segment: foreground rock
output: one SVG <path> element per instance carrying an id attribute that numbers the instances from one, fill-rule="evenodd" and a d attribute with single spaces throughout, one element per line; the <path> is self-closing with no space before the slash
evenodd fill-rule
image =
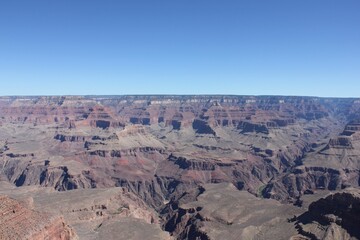
<path id="1" fill-rule="evenodd" d="M 120 188 L 94 189 L 82 189 L 63 192 L 59 192 L 49 188 L 40 188 L 35 186 L 15 188 L 12 186 L 0 181 L 0 194 L 6 194 L 18 200 L 27 204 L 27 208 L 31 208 L 33 212 L 39 215 L 38 224 L 41 226 L 43 216 L 57 216 L 62 215 L 65 220 L 77 234 L 80 239 L 105 239 L 145 239 L 143 240 L 160 239 L 166 240 L 170 238 L 169 234 L 161 230 L 160 225 L 160 220 L 156 212 L 147 206 L 140 198 L 124 189 Z M 18 226 L 12 231 L 17 234 L 21 234 L 21 224 L 17 221 Z M 130 232 L 134 237 L 129 237 Z M 8 225 L 6 221 L 3 225 Z M 7 226 L 11 228 L 13 225 Z"/>
<path id="2" fill-rule="evenodd" d="M 62 240 L 79 239 L 72 229 L 67 225 L 62 217 L 55 217 L 49 214 L 37 212 L 29 209 L 21 204 L 17 201 L 4 195 L 0 195 L 0 239 L 32 239 L 36 240 L 47 239 Z"/>
<path id="3" fill-rule="evenodd" d="M 305 213 L 298 217 L 296 225 L 300 235 L 313 239 L 327 240 L 334 239 L 341 240 L 360 239 L 360 191 L 355 189 L 344 192 L 332 194 L 326 197 L 314 202 L 309 206 L 309 210 Z"/>

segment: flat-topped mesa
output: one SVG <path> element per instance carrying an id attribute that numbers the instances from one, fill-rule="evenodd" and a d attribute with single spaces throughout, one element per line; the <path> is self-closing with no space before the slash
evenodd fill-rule
<path id="1" fill-rule="evenodd" d="M 331 139 L 330 139 L 329 143 L 327 147 L 327 149 L 330 148 L 350 149 L 352 149 L 353 148 L 351 140 L 351 138 L 347 137 L 343 137 L 339 136 L 339 137 Z"/>
<path id="2" fill-rule="evenodd" d="M 87 137 L 79 135 L 68 135 L 60 134 L 56 134 L 54 137 L 54 139 L 59 140 L 61 142 L 66 142 L 64 141 L 71 142 L 84 142 L 90 137 Z"/>
<path id="3" fill-rule="evenodd" d="M 241 133 L 246 133 L 253 132 L 260 133 L 269 134 L 269 131 L 266 125 L 259 123 L 242 122 L 238 125 L 238 129 L 241 129 Z"/>
<path id="4" fill-rule="evenodd" d="M 91 156 L 95 156 L 113 158 L 119 158 L 127 156 L 137 156 L 137 154 L 142 153 L 154 153 L 156 152 L 162 154 L 164 153 L 164 149 L 160 148 L 148 147 L 139 147 L 137 148 L 124 149 L 116 150 L 117 149 L 109 150 L 93 150 L 88 152 L 89 155 Z"/>
<path id="5" fill-rule="evenodd" d="M 342 133 L 339 134 L 339 136 L 330 139 L 328 145 L 322 150 L 326 150 L 331 148 L 336 149 L 354 149 L 352 141 L 355 141 L 360 139 L 360 121 L 356 120 L 348 123 L 345 127 Z"/>
<path id="6" fill-rule="evenodd" d="M 77 235 L 74 232 L 64 221 L 62 217 L 54 217 L 47 214 L 34 211 L 28 209 L 15 200 L 1 194 L 0 199 L 0 239 L 35 239 L 33 240 L 42 239 L 67 240 L 74 239 L 78 239 Z"/>
<path id="7" fill-rule="evenodd" d="M 104 107 L 95 100 L 89 99 L 82 97 L 37 97 L 21 98 L 14 97 L 5 101 L 0 97 L 0 106 L 2 122 L 39 124 L 43 125 L 50 124 L 60 124 L 68 128 L 75 128 L 76 125 L 97 127 L 103 128 L 104 124 L 97 122 L 101 120 L 109 122 L 109 126 L 114 127 L 121 127 L 122 125 L 119 121 L 115 121 L 110 108 Z"/>
<path id="8" fill-rule="evenodd" d="M 347 136 L 351 136 L 356 133 L 358 133 L 355 135 L 359 135 L 360 131 L 360 120 L 356 120 L 349 122 L 345 127 L 345 128 L 341 135 Z"/>
<path id="9" fill-rule="evenodd" d="M 119 121 L 113 120 L 105 120 L 97 119 L 95 120 L 91 120 L 89 124 L 92 127 L 96 128 L 107 129 L 111 127 L 112 128 L 119 128 L 121 129 L 125 127 L 125 124 Z"/>

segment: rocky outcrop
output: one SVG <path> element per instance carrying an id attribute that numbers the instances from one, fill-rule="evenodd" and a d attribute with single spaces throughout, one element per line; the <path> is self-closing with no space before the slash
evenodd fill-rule
<path id="1" fill-rule="evenodd" d="M 120 158 L 123 156 L 136 156 L 136 154 L 147 153 L 152 153 L 157 152 L 161 154 L 165 153 L 164 152 L 164 149 L 158 148 L 149 147 L 143 146 L 145 147 L 128 149 L 112 150 L 98 150 L 90 151 L 88 152 L 90 156 L 110 157 L 113 158 Z M 87 144 L 86 146 L 87 148 L 92 144 Z"/>
<path id="2" fill-rule="evenodd" d="M 155 179 L 147 180 L 140 180 L 136 181 L 136 180 L 133 181 L 125 179 L 117 179 L 116 187 L 117 186 L 122 187 L 129 190 L 129 191 L 134 193 L 147 203 L 148 205 L 153 207 L 157 209 L 162 205 L 165 198 L 164 196 L 166 191 L 166 189 L 164 189 L 164 184 L 160 183 Z"/>
<path id="3" fill-rule="evenodd" d="M 192 201 L 196 201 L 197 197 L 202 194 L 206 190 L 202 187 L 196 187 L 194 188 L 188 188 L 181 196 L 175 197 L 161 210 L 161 214 L 164 219 L 164 224 L 163 226 L 164 230 L 169 232 L 178 239 L 195 239 L 208 240 L 210 239 L 206 233 L 200 230 L 202 224 L 201 222 L 205 220 L 199 213 L 202 207 L 192 208 L 183 208 L 179 205 L 185 204 Z"/>
<path id="4" fill-rule="evenodd" d="M 360 233 L 359 229 L 360 225 L 360 221 L 359 217 L 360 211 L 360 192 L 344 192 L 342 193 L 336 193 L 329 196 L 321 199 L 309 205 L 309 213 L 316 219 L 320 222 L 324 222 L 328 224 L 334 222 L 344 228 L 350 233 L 354 233 L 352 235 L 360 238 Z"/>
<path id="5" fill-rule="evenodd" d="M 304 236 L 310 237 L 313 239 L 338 239 L 342 240 L 355 239 L 360 239 L 360 222 L 359 218 L 360 210 L 360 195 L 358 190 L 332 194 L 310 204 L 307 212 L 297 217 L 296 225 L 300 234 Z"/>
<path id="6" fill-rule="evenodd" d="M 241 129 L 241 133 L 252 133 L 250 132 L 261 133 L 268 134 L 269 132 L 268 128 L 263 124 L 258 124 L 247 122 L 240 122 L 239 126 L 238 124 L 238 129 Z"/>
<path id="7" fill-rule="evenodd" d="M 351 140 L 349 137 L 336 137 L 338 138 L 330 139 L 329 143 L 325 149 L 323 150 L 326 150 L 332 148 L 348 149 L 352 149 L 353 148 Z"/>
<path id="8" fill-rule="evenodd" d="M 54 139 L 59 140 L 61 142 L 66 142 L 64 141 L 71 142 L 85 142 L 86 138 L 83 136 L 69 136 L 62 134 L 58 134 L 56 135 L 55 135 Z"/>
<path id="9" fill-rule="evenodd" d="M 182 169 L 194 170 L 203 171 L 214 171 L 216 166 L 216 164 L 215 164 L 210 161 L 203 161 L 193 160 L 189 160 L 183 157 L 176 157 L 172 155 L 170 155 L 168 159 L 173 162 L 177 165 Z"/>
<path id="10" fill-rule="evenodd" d="M 287 126 L 295 123 L 295 119 L 291 118 L 287 119 L 271 119 L 271 121 L 266 123 L 267 127 L 274 128 L 281 127 L 285 127 Z"/>
<path id="11" fill-rule="evenodd" d="M 345 184 L 347 180 L 345 172 L 338 170 L 321 167 L 307 167 L 301 166 L 293 169 L 292 172 L 285 174 L 285 176 L 279 177 L 279 180 L 274 180 L 269 183 L 262 191 L 262 196 L 267 198 L 271 198 L 286 202 L 287 201 L 294 201 L 299 197 L 305 194 L 309 191 L 318 189 L 322 190 L 326 189 L 331 190 L 341 189 Z"/>
<path id="12" fill-rule="evenodd" d="M 201 226 L 201 222 L 205 219 L 197 212 L 202 208 L 195 209 L 193 208 L 189 209 L 179 208 L 171 209 L 173 212 L 170 219 L 166 223 L 164 227 L 165 231 L 170 232 L 177 236 L 177 239 L 193 239 L 206 240 L 210 240 L 209 236 L 204 232 L 200 230 Z"/>
<path id="13" fill-rule="evenodd" d="M 192 124 L 192 126 L 196 133 L 201 134 L 207 134 L 216 135 L 214 131 L 205 121 L 201 120 L 195 119 Z"/>
<path id="14" fill-rule="evenodd" d="M 91 120 L 89 125 L 93 127 L 104 129 L 108 129 L 109 127 L 116 128 L 124 128 L 125 125 L 121 122 L 105 120 Z"/>
<path id="15" fill-rule="evenodd" d="M 1 194 L 0 199 L 0 239 L 7 239 L 54 239 L 63 240 L 78 239 L 72 228 L 65 223 L 63 217 L 55 217 L 48 214 L 36 212 L 28 209 L 15 200 Z"/>
<path id="16" fill-rule="evenodd" d="M 150 119 L 148 118 L 143 118 L 131 117 L 129 121 L 133 124 L 139 124 L 146 125 L 150 125 Z"/>
<path id="17" fill-rule="evenodd" d="M 57 190 L 61 191 L 74 189 L 81 188 L 90 188 L 92 185 L 90 179 L 88 179 L 83 175 L 72 175 L 66 166 L 54 167 L 51 166 L 51 162 L 47 160 L 42 164 L 38 163 L 24 163 L 19 160 L 12 160 L 7 162 L 4 168 L 4 174 L 9 181 L 14 183 L 18 187 L 23 186 L 38 185 L 46 187 L 53 187 Z"/>
<path id="18" fill-rule="evenodd" d="M 240 190 L 244 190 L 245 189 L 255 194 L 256 194 L 259 186 L 263 185 L 263 181 L 267 181 L 269 180 L 278 174 L 277 169 L 273 166 L 271 162 L 263 162 L 260 158 L 254 157 L 259 162 L 251 161 L 235 161 L 226 163 L 209 159 L 190 159 L 178 156 L 170 155 L 168 161 L 179 168 L 178 175 L 175 176 L 180 182 L 185 183 L 191 186 L 191 183 L 201 184 L 208 183 L 215 183 L 230 182 Z"/>
<path id="19" fill-rule="evenodd" d="M 344 130 L 345 131 L 351 131 L 355 132 L 360 131 L 360 120 L 354 120 L 350 122 L 346 125 L 346 126 Z"/>

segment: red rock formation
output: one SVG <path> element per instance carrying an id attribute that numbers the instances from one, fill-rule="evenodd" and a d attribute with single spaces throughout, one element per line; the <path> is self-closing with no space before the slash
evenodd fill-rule
<path id="1" fill-rule="evenodd" d="M 148 125 L 164 122 L 168 126 L 175 125 L 175 128 L 191 126 L 193 120 L 200 117 L 207 120 L 210 126 L 237 126 L 241 121 L 248 120 L 257 123 L 262 123 L 270 127 L 282 127 L 295 122 L 297 118 L 316 119 L 328 116 L 328 111 L 318 99 L 291 97 L 254 97 L 232 96 L 123 96 L 118 97 L 26 97 L 22 98 L 10 97 L 0 99 L 0 108 L 3 122 L 10 122 L 44 124 L 57 123 L 71 125 L 88 125 L 101 128 L 114 127 L 124 127 L 125 123 Z"/>
<path id="2" fill-rule="evenodd" d="M 40 185 L 62 191 L 83 188 L 102 188 L 118 186 L 125 187 L 159 211 L 167 200 L 181 196 L 188 188 L 207 183 L 230 182 L 240 190 L 247 190 L 253 194 L 290 202 L 315 189 L 339 189 L 350 185 L 358 186 L 360 139 L 358 124 L 360 105 L 352 99 L 328 99 L 307 97 L 253 96 L 89 96 L 81 97 L 0 97 L 0 155 L 1 177 L 18 186 Z"/>
<path id="3" fill-rule="evenodd" d="M 73 231 L 64 221 L 62 217 L 54 217 L 47 214 L 30 210 L 23 206 L 18 202 L 6 196 L 1 195 L 0 198 L 0 239 L 32 239 L 36 240 L 49 239 L 67 240 L 72 239 L 77 239 L 76 235 Z"/>

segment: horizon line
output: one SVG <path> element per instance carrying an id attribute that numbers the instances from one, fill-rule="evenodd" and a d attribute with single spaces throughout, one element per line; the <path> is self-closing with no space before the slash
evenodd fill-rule
<path id="1" fill-rule="evenodd" d="M 297 97 L 316 98 L 320 98 L 324 99 L 328 98 L 337 99 L 356 99 L 360 98 L 360 97 L 347 97 L 329 96 L 325 96 L 303 95 L 291 95 L 273 94 L 275 95 L 269 94 L 262 94 L 258 95 L 254 94 L 222 94 L 217 94 L 60 94 L 44 95 L 40 94 L 28 95 L 0 95 L 0 98 L 26 97 L 34 97 L 32 98 L 41 97 L 142 97 L 140 96 L 147 97 L 163 97 L 167 96 L 180 97 L 184 96 L 185 97 L 226 97 L 224 96 L 233 97 Z"/>

